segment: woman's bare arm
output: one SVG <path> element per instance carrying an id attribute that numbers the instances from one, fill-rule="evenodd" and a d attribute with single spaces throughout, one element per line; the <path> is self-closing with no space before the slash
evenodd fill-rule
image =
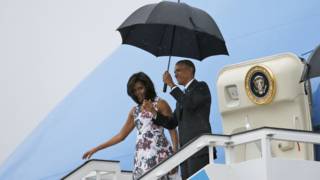
<path id="1" fill-rule="evenodd" d="M 133 115 L 134 107 L 129 113 L 127 120 L 122 128 L 119 133 L 107 141 L 90 150 L 85 153 L 84 154 L 82 158 L 85 159 L 89 159 L 92 155 L 98 151 L 106 148 L 116 144 L 124 140 L 130 133 L 133 130 L 134 126 L 134 119 Z"/>
<path id="2" fill-rule="evenodd" d="M 178 143 L 179 143 L 178 139 L 177 130 L 176 129 L 173 129 L 169 130 L 169 132 L 170 134 L 173 147 L 173 151 L 176 152 L 177 152 L 178 148 Z"/>
<path id="3" fill-rule="evenodd" d="M 165 116 L 168 117 L 172 117 L 172 111 L 169 105 L 166 101 L 162 100 L 159 100 L 158 105 L 158 109 L 159 113 L 160 113 Z M 169 131 L 171 138 L 171 140 L 173 145 L 173 149 L 175 153 L 178 149 L 178 138 L 177 131 L 176 129 L 173 129 L 169 130 Z M 168 118 L 169 121 L 172 119 Z"/>

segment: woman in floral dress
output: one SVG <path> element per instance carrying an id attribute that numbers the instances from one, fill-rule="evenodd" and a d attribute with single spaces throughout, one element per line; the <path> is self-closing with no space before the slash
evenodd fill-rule
<path id="1" fill-rule="evenodd" d="M 158 113 L 165 116 L 171 116 L 172 112 L 167 102 L 156 96 L 156 94 L 153 83 L 145 73 L 141 72 L 132 75 L 129 79 L 127 86 L 127 94 L 138 104 L 130 110 L 127 120 L 119 133 L 104 143 L 84 153 L 83 159 L 88 159 L 96 152 L 116 144 L 124 140 L 135 127 L 137 130 L 136 148 L 135 152 L 133 175 L 133 180 L 138 178 L 150 169 L 173 154 L 176 150 L 178 144 L 177 133 L 175 129 L 169 131 L 173 145 L 172 147 L 165 135 L 163 127 L 155 125 L 152 120 L 156 115 Z M 170 179 L 169 174 L 162 177 L 161 179 Z M 178 173 L 175 170 L 174 173 Z"/>

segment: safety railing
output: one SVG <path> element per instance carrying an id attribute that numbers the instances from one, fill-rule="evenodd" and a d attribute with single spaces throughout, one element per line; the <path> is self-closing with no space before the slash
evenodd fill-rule
<path id="1" fill-rule="evenodd" d="M 132 172 L 128 171 L 124 171 L 120 170 L 120 166 L 119 161 L 104 160 L 96 159 L 92 159 L 88 161 L 87 161 L 75 169 L 65 176 L 60 179 L 65 180 L 88 180 L 93 179 L 100 180 L 104 179 L 121 180 L 127 180 L 132 179 Z"/>
<path id="2" fill-rule="evenodd" d="M 140 177 L 140 180 L 158 179 L 164 175 L 197 152 L 203 148 L 207 146 L 209 149 L 209 163 L 213 164 L 213 147 L 217 147 L 219 146 L 225 148 L 225 163 L 229 164 L 233 162 L 234 151 L 234 147 L 239 145 L 246 144 L 253 142 L 260 141 L 261 158 L 263 159 L 267 166 L 269 159 L 272 157 L 271 152 L 271 140 L 289 141 L 316 144 L 320 144 L 320 134 L 307 131 L 296 130 L 277 128 L 264 127 L 255 129 L 244 132 L 234 134 L 230 135 L 225 135 L 205 134 L 195 139 L 183 147 L 176 153 L 166 160 L 160 163 L 156 166 Z"/>

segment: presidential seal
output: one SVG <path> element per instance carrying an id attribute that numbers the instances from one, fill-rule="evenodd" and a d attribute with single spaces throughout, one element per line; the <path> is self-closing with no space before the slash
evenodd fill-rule
<path id="1" fill-rule="evenodd" d="M 259 65 L 251 68 L 249 70 L 246 75 L 245 80 L 245 86 L 246 92 L 250 100 L 256 104 L 266 104 L 271 103 L 275 95 L 276 89 L 275 79 L 272 73 L 268 68 L 264 66 Z"/>

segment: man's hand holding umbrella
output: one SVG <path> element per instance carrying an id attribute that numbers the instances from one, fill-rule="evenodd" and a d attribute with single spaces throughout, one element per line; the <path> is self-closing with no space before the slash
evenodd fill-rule
<path id="1" fill-rule="evenodd" d="M 167 71 L 165 71 L 163 75 L 163 80 L 164 84 L 167 84 L 171 89 L 175 86 L 177 85 L 175 84 L 174 83 L 170 73 Z"/>

